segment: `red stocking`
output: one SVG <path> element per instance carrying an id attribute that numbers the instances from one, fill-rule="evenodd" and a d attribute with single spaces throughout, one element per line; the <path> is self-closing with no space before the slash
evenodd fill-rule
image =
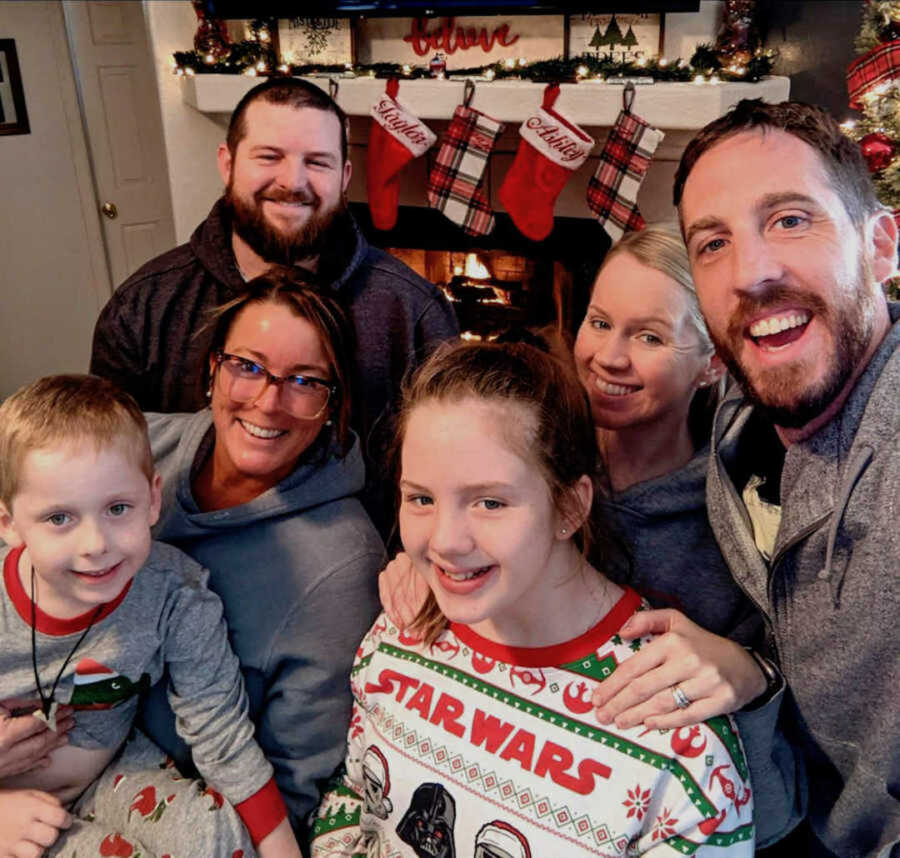
<path id="1" fill-rule="evenodd" d="M 433 132 L 396 100 L 399 84 L 398 79 L 392 78 L 387 83 L 385 95 L 371 108 L 373 120 L 370 131 L 367 167 L 367 194 L 373 223 L 378 230 L 389 230 L 396 224 L 399 194 L 399 174 L 410 161 L 422 155 L 437 139 Z"/>
<path id="2" fill-rule="evenodd" d="M 575 125 L 552 108 L 559 94 L 559 85 L 551 84 L 545 88 L 542 106 L 520 126 L 519 133 L 522 138 L 514 161 L 499 191 L 499 197 L 518 229 L 532 240 L 543 240 L 553 229 L 553 208 L 562 188 L 587 158 L 594 145 L 594 140 Z"/>

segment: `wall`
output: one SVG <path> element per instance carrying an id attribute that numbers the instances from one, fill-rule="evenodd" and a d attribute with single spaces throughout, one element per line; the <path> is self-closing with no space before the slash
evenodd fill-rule
<path id="1" fill-rule="evenodd" d="M 765 45 L 780 52 L 774 73 L 791 76 L 792 99 L 821 105 L 842 121 L 852 115 L 847 105 L 846 66 L 857 57 L 853 44 L 860 27 L 863 4 L 857 0 L 830 0 L 826 2 L 800 2 L 796 0 L 767 0 L 760 8 L 761 20 L 766 21 Z"/>
<path id="2" fill-rule="evenodd" d="M 197 225 L 205 218 L 212 204 L 222 192 L 222 184 L 216 165 L 216 148 L 224 140 L 228 119 L 226 114 L 209 116 L 183 104 L 179 78 L 173 74 L 172 55 L 174 51 L 192 49 L 197 20 L 189 0 L 145 0 L 144 5 L 150 31 L 151 47 L 154 57 L 160 98 L 177 242 L 186 242 Z"/>
<path id="3" fill-rule="evenodd" d="M 66 371 L 86 371 L 93 327 L 98 312 L 111 293 L 88 159 L 59 2 L 0 2 L 0 35 L 15 39 L 31 129 L 28 135 L 0 136 L 0 185 L 3 203 L 0 207 L 0 292 L 4 303 L 0 319 L 0 398 L 37 376 Z"/>
<path id="4" fill-rule="evenodd" d="M 665 19 L 665 55 L 671 59 L 681 57 L 687 61 L 691 58 L 698 44 L 714 42 L 723 6 L 721 0 L 701 0 L 698 13 L 668 13 Z"/>

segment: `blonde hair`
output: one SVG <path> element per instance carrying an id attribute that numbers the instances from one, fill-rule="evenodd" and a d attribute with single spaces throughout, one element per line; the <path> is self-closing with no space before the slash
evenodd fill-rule
<path id="1" fill-rule="evenodd" d="M 714 348 L 699 306 L 686 248 L 677 224 L 666 222 L 647 225 L 643 230 L 626 233 L 608 252 L 598 272 L 598 276 L 611 259 L 626 252 L 639 262 L 668 276 L 682 287 L 686 294 L 691 322 L 699 337 L 705 354 L 712 353 Z"/>
<path id="2" fill-rule="evenodd" d="M 91 439 L 98 447 L 124 441 L 126 448 L 133 452 L 135 462 L 150 481 L 153 477 L 154 471 L 145 418 L 134 399 L 108 380 L 94 376 L 70 374 L 42 378 L 18 390 L 0 405 L 0 499 L 9 511 L 20 484 L 23 461 L 29 452 L 55 444 Z"/>
<path id="3" fill-rule="evenodd" d="M 608 252 L 598 272 L 598 276 L 611 259 L 618 255 L 628 254 L 637 261 L 666 275 L 681 286 L 687 299 L 689 318 L 699 339 L 703 356 L 714 354 L 715 349 L 701 312 L 691 272 L 687 251 L 679 227 L 673 222 L 660 222 L 648 225 L 642 230 L 625 234 Z M 717 383 L 698 389 L 691 400 L 688 419 L 688 425 L 695 447 L 701 449 L 709 442 L 712 420 L 718 405 L 724 396 L 728 381 L 724 372 Z"/>

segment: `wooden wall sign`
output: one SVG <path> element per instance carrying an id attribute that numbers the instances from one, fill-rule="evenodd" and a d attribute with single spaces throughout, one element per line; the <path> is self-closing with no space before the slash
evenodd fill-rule
<path id="1" fill-rule="evenodd" d="M 359 20 L 359 62 L 366 64 L 389 62 L 414 65 L 425 65 L 437 52 L 443 55 L 448 69 L 468 68 L 506 60 L 521 60 L 529 62 L 560 57 L 564 51 L 565 19 L 563 15 L 503 16 L 494 15 L 427 18 L 372 18 Z"/>

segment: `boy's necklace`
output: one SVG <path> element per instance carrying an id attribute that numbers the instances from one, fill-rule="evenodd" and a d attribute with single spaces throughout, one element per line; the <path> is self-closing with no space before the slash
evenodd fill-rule
<path id="1" fill-rule="evenodd" d="M 58 704 L 55 699 L 55 692 L 59 682 L 69 662 L 82 643 L 102 611 L 103 605 L 98 605 L 87 627 L 77 641 L 64 662 L 51 686 L 49 695 L 45 696 L 40 680 L 37 667 L 36 624 L 35 578 L 35 571 L 32 563 L 31 570 L 31 633 L 32 659 L 35 683 L 41 702 L 41 709 L 33 713 L 34 717 L 47 723 L 48 727 L 55 732 L 57 731 L 57 717 Z"/>

